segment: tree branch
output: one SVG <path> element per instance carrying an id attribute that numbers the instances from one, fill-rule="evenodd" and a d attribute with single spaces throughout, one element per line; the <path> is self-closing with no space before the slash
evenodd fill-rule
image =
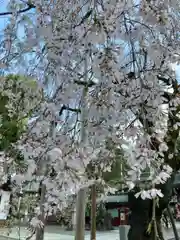
<path id="1" fill-rule="evenodd" d="M 29 2 L 27 2 L 27 7 L 21 10 L 17 11 L 17 14 L 20 14 L 28 11 L 32 9 L 35 9 L 36 7 L 36 6 Z M 8 11 L 10 12 L 4 12 L 0 13 L 0 16 L 12 15 L 14 12 L 12 11 Z"/>
<path id="2" fill-rule="evenodd" d="M 79 80 L 76 80 L 73 82 L 79 85 L 81 85 L 85 87 L 91 87 L 95 85 L 96 85 L 96 83 L 92 81 L 93 80 L 87 82 L 87 83 L 83 81 Z"/>
<path id="3" fill-rule="evenodd" d="M 178 83 L 176 79 L 173 79 L 169 77 L 167 78 L 160 75 L 157 75 L 158 80 L 162 81 L 164 83 L 168 86 L 171 86 L 172 85 L 173 90 L 176 91 L 177 91 L 178 87 Z"/>
<path id="4" fill-rule="evenodd" d="M 165 98 L 167 102 L 163 102 L 166 103 L 170 102 L 172 98 L 172 94 L 168 92 L 166 92 L 164 91 L 163 97 Z"/>
<path id="5" fill-rule="evenodd" d="M 63 105 L 60 110 L 59 112 L 59 116 L 61 116 L 64 110 L 70 111 L 73 112 L 79 113 L 82 111 L 80 109 L 76 108 L 71 108 L 67 106 Z"/>

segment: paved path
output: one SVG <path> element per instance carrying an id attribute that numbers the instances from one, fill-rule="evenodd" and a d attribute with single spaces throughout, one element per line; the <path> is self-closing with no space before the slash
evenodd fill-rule
<path id="1" fill-rule="evenodd" d="M 56 233 L 49 232 L 45 232 L 44 240 L 74 240 L 74 234 L 71 232 L 56 232 L 57 230 L 54 232 Z M 118 230 L 115 230 L 115 231 L 99 233 L 98 231 L 97 233 L 97 240 L 119 240 L 119 235 Z M 14 240 L 18 239 L 19 240 L 18 236 L 18 235 L 14 229 L 12 233 L 11 232 L 10 237 L 13 237 L 13 239 L 12 238 L 10 239 L 9 240 Z M 26 232 L 24 228 L 21 233 L 21 240 L 25 240 L 25 237 L 27 233 L 27 230 Z M 88 233 L 86 233 L 85 240 L 89 240 L 90 238 L 90 234 Z M 3 238 L 1 239 L 1 235 L 0 238 L 0 240 L 6 240 L 7 240 L 9 239 L 7 238 Z M 1 233 L 4 235 L 5 235 L 5 233 Z"/>
<path id="2" fill-rule="evenodd" d="M 16 240 L 18 239 L 8 237 L 6 236 L 0 236 L 0 240 Z"/>
<path id="3" fill-rule="evenodd" d="M 46 226 L 44 240 L 74 240 L 74 232 L 68 231 L 62 231 L 62 229 L 58 226 L 48 226 L 47 228 Z M 119 240 L 119 231 L 117 230 L 112 230 L 114 231 L 97 232 L 97 240 Z M 0 240 L 19 240 L 17 229 L 14 228 L 9 236 L 9 239 L 3 229 L 0 229 Z M 173 234 L 172 229 L 167 229 L 169 230 L 164 230 L 164 234 L 165 240 L 172 240 L 174 239 L 174 235 Z M 21 232 L 20 230 L 21 236 L 20 240 L 24 240 L 28 233 L 25 227 L 21 227 Z M 89 240 L 90 238 L 90 233 L 88 232 L 86 232 L 85 240 Z M 177 228 L 179 231 L 180 234 L 180 224 L 177 223 Z"/>

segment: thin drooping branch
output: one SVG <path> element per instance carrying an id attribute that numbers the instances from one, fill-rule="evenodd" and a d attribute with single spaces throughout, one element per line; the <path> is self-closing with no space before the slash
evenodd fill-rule
<path id="1" fill-rule="evenodd" d="M 81 109 L 77 108 L 71 108 L 65 105 L 63 105 L 60 110 L 59 112 L 59 116 L 61 116 L 64 110 L 65 110 L 77 113 L 81 113 Z"/>
<path id="2" fill-rule="evenodd" d="M 73 82 L 79 85 L 81 85 L 87 87 L 91 87 L 96 85 L 96 83 L 91 80 L 90 79 L 87 83 L 83 81 L 79 80 L 76 80 Z"/>
<path id="3" fill-rule="evenodd" d="M 32 9 L 35 9 L 37 7 L 29 1 L 27 3 L 27 7 L 23 9 L 16 12 L 16 14 L 19 14 L 24 13 Z M 14 14 L 14 12 L 13 11 L 10 11 L 6 12 L 2 12 L 1 11 L 0 16 L 5 16 Z"/>

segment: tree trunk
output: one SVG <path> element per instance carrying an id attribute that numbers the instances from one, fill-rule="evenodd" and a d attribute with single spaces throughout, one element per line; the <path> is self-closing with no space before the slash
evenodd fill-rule
<path id="1" fill-rule="evenodd" d="M 96 184 L 92 185 L 91 192 L 91 240 L 96 240 L 96 185 L 94 185 Z"/>
<path id="2" fill-rule="evenodd" d="M 74 231 L 76 227 L 76 208 L 74 208 L 72 212 L 72 225 Z"/>
<path id="3" fill-rule="evenodd" d="M 167 210 L 167 212 L 171 222 L 174 234 L 175 240 L 179 240 L 180 239 L 178 235 L 178 233 L 174 220 L 170 207 L 168 205 Z"/>
<path id="4" fill-rule="evenodd" d="M 165 240 L 163 235 L 163 231 L 161 221 L 161 219 L 160 219 L 156 221 L 157 225 L 158 234 L 159 238 L 159 240 Z"/>
<path id="5" fill-rule="evenodd" d="M 77 195 L 76 208 L 76 223 L 75 240 L 84 240 L 85 234 L 85 217 L 86 199 L 86 195 L 87 189 L 83 188 L 85 189 L 80 189 Z M 88 75 L 87 71 L 88 67 L 87 62 L 88 52 L 85 53 L 84 66 L 84 80 L 85 86 L 84 84 L 83 89 L 81 101 L 81 120 L 80 139 L 80 145 L 83 146 L 86 142 L 86 122 L 87 118 L 86 99 L 88 91 L 87 83 L 88 81 Z"/>
<path id="6" fill-rule="evenodd" d="M 76 225 L 75 240 L 84 240 L 85 234 L 85 216 L 86 200 L 86 189 L 80 189 L 77 195 L 76 210 Z"/>
<path id="7" fill-rule="evenodd" d="M 138 189 L 134 189 L 137 191 L 133 192 L 129 192 L 129 206 L 131 211 L 131 215 L 129 217 L 129 222 L 130 228 L 128 234 L 128 240 L 149 240 L 151 239 L 151 235 L 147 233 L 148 225 L 150 223 L 151 219 L 149 212 L 149 210 L 151 207 L 151 201 L 150 199 L 142 200 L 141 198 L 137 198 L 133 195 L 140 190 Z"/>
<path id="8" fill-rule="evenodd" d="M 44 238 L 44 228 L 38 228 L 36 232 L 36 240 L 43 240 Z"/>
<path id="9" fill-rule="evenodd" d="M 37 228 L 36 233 L 36 240 L 43 240 L 44 238 L 45 219 L 44 207 L 46 192 L 46 186 L 42 183 L 41 187 L 40 202 L 40 213 L 41 211 L 40 219 L 44 225 L 44 227 L 42 228 Z M 44 176 L 47 176 L 48 172 L 48 166 L 49 158 L 47 162 L 43 161 L 40 161 L 39 168 L 39 173 L 40 175 L 41 171 L 43 172 Z M 55 130 L 56 125 L 54 121 L 52 121 L 50 127 L 49 136 L 52 137 L 54 133 L 54 128 Z M 43 168 L 44 166 L 45 168 L 45 169 Z M 41 165 L 42 163 L 42 167 Z"/>
<path id="10" fill-rule="evenodd" d="M 130 229 L 128 235 L 128 240 L 154 240 L 154 233 L 153 224 L 150 230 L 152 230 L 148 232 L 149 225 L 152 221 L 153 205 L 153 201 L 150 199 L 146 199 L 144 200 L 139 197 L 137 199 L 134 195 L 141 190 L 137 186 L 133 191 L 129 192 L 129 205 L 131 212 L 130 218 L 129 221 Z M 163 194 L 163 198 L 159 198 L 159 202 L 157 207 L 156 205 L 155 215 L 156 213 L 156 220 L 158 231 L 158 237 L 161 237 L 163 240 L 160 227 L 160 220 L 162 217 L 163 212 L 168 206 L 170 199 L 172 195 L 172 184 L 174 180 L 174 176 L 172 174 L 172 178 L 168 180 L 165 184 L 156 185 L 156 188 L 161 190 Z"/>
<path id="11" fill-rule="evenodd" d="M 46 188 L 44 184 L 43 184 L 41 188 L 41 192 L 40 203 L 40 212 L 41 210 L 40 220 L 43 222 L 44 226 L 43 228 L 38 227 L 36 231 L 36 240 L 43 240 L 44 238 L 44 233 L 45 223 L 44 208 L 43 203 L 44 205 L 45 196 L 46 192 Z"/>

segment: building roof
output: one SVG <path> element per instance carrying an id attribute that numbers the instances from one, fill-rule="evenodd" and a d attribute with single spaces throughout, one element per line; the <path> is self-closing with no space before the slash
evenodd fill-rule
<path id="1" fill-rule="evenodd" d="M 128 202 L 128 195 L 126 194 L 122 194 L 124 195 L 118 195 L 110 196 L 106 196 L 103 200 L 104 202 L 111 203 L 116 202 L 123 203 Z"/>
<path id="2" fill-rule="evenodd" d="M 119 192 L 113 195 L 110 195 L 99 198 L 97 200 L 98 204 L 99 202 L 110 203 L 124 203 L 128 202 L 128 193 L 126 192 Z"/>
<path id="3" fill-rule="evenodd" d="M 173 187 L 180 187 L 180 173 L 178 173 L 175 175 L 174 184 L 173 182 Z"/>

